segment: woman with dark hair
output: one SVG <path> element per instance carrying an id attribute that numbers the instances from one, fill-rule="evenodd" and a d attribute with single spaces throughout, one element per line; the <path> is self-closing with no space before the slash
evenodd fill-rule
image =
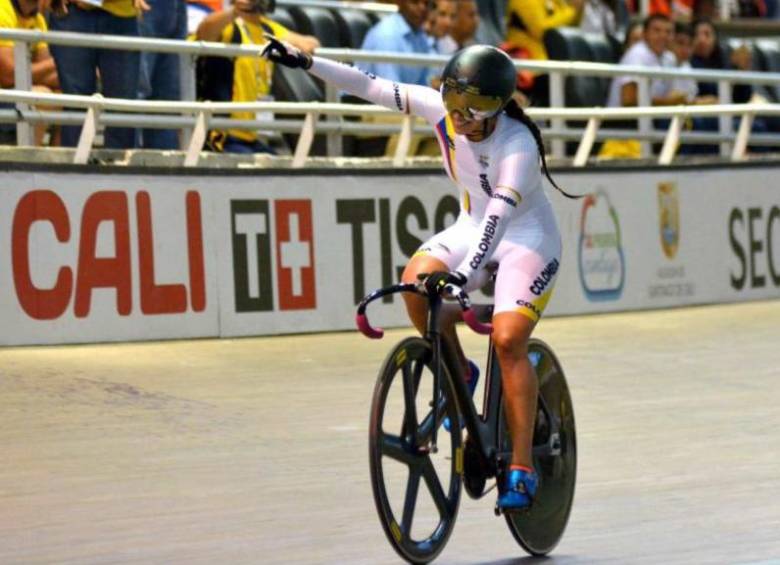
<path id="1" fill-rule="evenodd" d="M 508 511 L 528 508 L 538 489 L 538 479 L 533 467 L 532 448 L 538 381 L 528 357 L 528 340 L 551 296 L 561 256 L 561 241 L 555 216 L 543 188 L 543 173 L 550 180 L 540 130 L 512 98 L 516 82 L 515 66 L 505 52 L 490 46 L 474 45 L 454 54 L 442 73 L 440 91 L 422 86 L 391 82 L 334 61 L 307 55 L 271 37 L 262 54 L 272 61 L 292 67 L 303 68 L 324 81 L 374 103 L 424 118 L 434 129 L 443 154 L 445 170 L 460 189 L 461 211 L 455 224 L 430 238 L 411 258 L 402 276 L 403 282 L 418 282 L 418 275 L 427 274 L 427 284 L 440 289 L 451 283 L 468 290 L 483 286 L 497 266 L 492 336 L 501 368 L 506 411 L 513 449 L 506 482 L 499 487 L 498 507 Z M 456 336 L 453 315 L 441 334 L 458 357 L 472 394 L 478 377 L 478 367 L 467 360 Z M 419 331 L 425 330 L 428 306 L 422 297 L 405 293 L 406 305 L 411 320 Z"/>
<path id="2" fill-rule="evenodd" d="M 744 44 L 731 51 L 728 58 L 719 42 L 718 34 L 713 23 L 707 19 L 699 19 L 692 24 L 693 33 L 692 54 L 690 60 L 691 67 L 695 69 L 750 71 L 752 64 L 750 48 Z M 697 103 L 718 104 L 718 82 L 698 82 Z M 732 84 L 731 103 L 748 103 L 753 95 L 753 87 L 749 84 Z M 719 131 L 719 119 L 714 117 L 699 117 L 692 120 L 693 131 Z M 717 145 L 684 145 L 681 149 L 681 153 L 686 154 L 718 153 Z M 767 123 L 762 117 L 755 117 L 751 129 L 753 133 L 762 133 L 768 131 Z"/>
<path id="3" fill-rule="evenodd" d="M 692 23 L 693 35 L 692 55 L 690 61 L 691 67 L 695 69 L 726 70 L 740 70 L 749 71 L 751 67 L 751 53 L 749 48 L 743 45 L 731 52 L 729 60 L 724 56 L 724 52 L 720 45 L 717 31 L 710 20 L 703 19 Z M 732 90 L 732 102 L 737 103 L 747 103 L 752 95 L 752 87 L 747 84 L 735 84 Z M 698 96 L 711 96 L 718 98 L 718 87 L 716 82 L 699 82 Z"/>

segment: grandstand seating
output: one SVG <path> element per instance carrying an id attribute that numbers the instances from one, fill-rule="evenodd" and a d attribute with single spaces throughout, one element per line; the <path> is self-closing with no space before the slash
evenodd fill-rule
<path id="1" fill-rule="evenodd" d="M 295 21 L 297 30 L 303 34 L 312 35 L 317 37 L 323 47 L 337 48 L 342 47 L 339 27 L 333 12 L 325 8 L 310 6 L 291 6 L 289 12 Z"/>
<path id="2" fill-rule="evenodd" d="M 276 7 L 274 11 L 270 16 L 270 18 L 280 24 L 289 29 L 293 31 L 297 31 L 297 26 L 294 19 L 287 9 L 280 7 Z"/>
<path id="3" fill-rule="evenodd" d="M 477 0 L 477 7 L 481 23 L 478 35 L 482 40 L 494 45 L 502 44 L 506 36 L 505 21 L 505 8 L 506 0 Z"/>
<path id="4" fill-rule="evenodd" d="M 753 63 L 756 70 L 775 73 L 780 73 L 780 41 L 776 38 L 761 38 L 753 41 Z M 780 86 L 762 86 L 755 89 L 766 97 L 771 102 L 777 103 L 780 102 Z"/>
<path id="5" fill-rule="evenodd" d="M 584 33 L 577 28 L 561 27 L 548 30 L 545 34 L 544 39 L 545 47 L 551 60 L 574 61 L 586 61 L 613 64 L 619 61 L 620 55 L 618 42 L 602 34 Z M 566 78 L 564 100 L 567 107 L 577 107 L 605 106 L 610 83 L 610 79 L 606 77 L 571 76 Z"/>
<path id="6" fill-rule="evenodd" d="M 333 12 L 339 28 L 339 35 L 342 47 L 358 49 L 361 47 L 364 38 L 368 31 L 373 25 L 372 21 L 368 13 L 364 11 L 355 9 L 342 9 Z"/>

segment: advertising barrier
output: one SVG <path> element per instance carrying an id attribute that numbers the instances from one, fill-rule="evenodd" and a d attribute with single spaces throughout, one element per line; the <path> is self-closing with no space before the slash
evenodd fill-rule
<path id="1" fill-rule="evenodd" d="M 438 172 L 332 171 L 305 174 L 273 173 L 217 176 L 106 174 L 95 172 L 1 172 L 0 206 L 0 345 L 37 344 L 277 334 L 351 329 L 356 302 L 371 290 L 397 281 L 405 263 L 423 241 L 455 220 L 459 205 L 451 181 Z M 587 197 L 570 201 L 554 190 L 548 191 L 562 231 L 564 251 L 554 293 L 545 316 L 656 308 L 780 297 L 780 164 L 772 166 L 711 167 L 555 173 L 559 185 Z M 371 319 L 385 327 L 408 325 L 399 297 L 372 304 Z M 479 292 L 475 301 L 490 300 Z"/>

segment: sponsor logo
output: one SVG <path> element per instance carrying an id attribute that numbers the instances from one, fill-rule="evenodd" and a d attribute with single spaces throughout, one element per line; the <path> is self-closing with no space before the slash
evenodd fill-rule
<path id="1" fill-rule="evenodd" d="M 480 185 L 482 189 L 488 196 L 492 196 L 493 192 L 486 174 L 479 174 L 480 180 Z"/>
<path id="2" fill-rule="evenodd" d="M 336 199 L 335 218 L 343 237 L 331 244 L 333 253 L 342 251 L 352 258 L 351 273 L 345 271 L 343 284 L 348 284 L 351 276 L 354 305 L 358 303 L 375 285 L 390 286 L 400 278 L 409 258 L 417 252 L 433 234 L 441 231 L 454 223 L 460 212 L 460 204 L 454 196 L 446 195 L 438 201 L 433 209 L 428 209 L 420 199 L 412 195 L 408 195 L 394 205 L 389 198 L 356 198 Z M 384 303 L 393 303 L 393 294 L 381 298 Z M 404 259 L 398 262 L 395 250 L 399 250 Z M 379 282 L 374 279 L 379 274 Z"/>
<path id="3" fill-rule="evenodd" d="M 559 268 L 559 263 L 557 259 L 554 259 L 547 264 L 540 274 L 529 288 L 532 293 L 537 296 L 541 296 L 544 291 L 556 274 Z"/>
<path id="4" fill-rule="evenodd" d="M 730 245 L 738 266 L 737 270 L 732 269 L 730 273 L 730 283 L 732 288 L 738 291 L 771 287 L 780 288 L 780 206 L 773 206 L 769 209 L 754 207 L 745 209 L 733 208 L 729 214 L 728 227 Z"/>
<path id="5" fill-rule="evenodd" d="M 14 287 L 20 307 L 33 320 L 53 320 L 63 316 L 71 304 L 75 318 L 88 318 L 92 311 L 92 299 L 96 290 L 112 289 L 116 297 L 115 309 L 118 316 L 130 316 L 134 310 L 134 295 L 140 298 L 139 306 L 141 315 L 158 315 L 205 311 L 206 295 L 201 206 L 199 192 L 189 191 L 184 196 L 184 219 L 180 235 L 169 234 L 170 240 L 160 237 L 161 230 L 154 230 L 152 197 L 146 190 L 135 193 L 135 215 L 130 212 L 131 195 L 124 191 L 100 191 L 92 193 L 78 210 L 69 210 L 64 200 L 52 190 L 34 190 L 23 195 L 15 206 L 11 231 L 11 263 Z M 160 253 L 164 257 L 177 256 L 167 269 L 181 272 L 183 280 L 159 284 L 154 253 L 171 246 L 177 249 L 171 254 Z M 49 248 L 44 238 L 52 238 L 61 245 L 74 249 L 75 255 L 70 262 L 67 258 L 71 253 L 48 253 L 41 258 L 41 250 Z M 131 242 L 137 251 L 137 257 L 131 250 Z"/>
<path id="6" fill-rule="evenodd" d="M 295 310 L 316 309 L 316 302 L 312 210 L 310 200 L 232 200 L 230 204 L 231 216 L 234 286 L 236 312 L 272 311 L 274 307 L 274 274 L 276 279 L 278 292 L 278 309 L 283 310 Z M 273 203 L 273 217 L 270 211 Z"/>
<path id="7" fill-rule="evenodd" d="M 517 202 L 513 199 L 501 193 L 493 193 L 492 198 L 504 201 L 508 204 L 513 207 L 517 207 Z"/>
<path id="8" fill-rule="evenodd" d="M 400 87 L 398 83 L 393 83 L 394 99 L 398 110 L 403 111 L 404 109 L 402 100 L 400 92 Z"/>
<path id="9" fill-rule="evenodd" d="M 532 311 L 539 319 L 542 315 L 541 311 L 532 303 L 526 301 L 522 299 L 520 299 L 515 302 L 519 306 L 524 307 Z"/>
<path id="10" fill-rule="evenodd" d="M 670 182 L 658 183 L 658 193 L 659 227 L 661 248 L 665 257 L 670 261 L 674 260 L 678 252 L 680 235 L 680 223 L 679 200 L 676 183 Z M 695 284 L 685 279 L 687 274 L 683 265 L 672 264 L 663 266 L 657 269 L 655 280 L 649 285 L 647 290 L 649 299 L 675 303 L 674 299 L 695 296 Z"/>
<path id="11" fill-rule="evenodd" d="M 479 251 L 474 255 L 469 264 L 472 269 L 477 269 L 484 259 L 487 252 L 490 248 L 492 242 L 495 237 L 496 229 L 499 217 L 495 215 L 490 215 L 484 230 L 483 235 L 478 247 Z"/>
<path id="12" fill-rule="evenodd" d="M 626 273 L 625 259 L 622 247 L 618 213 L 611 203 L 605 189 L 601 189 L 585 197 L 581 214 L 578 253 L 578 264 L 580 280 L 585 295 L 590 301 L 616 300 L 621 296 L 625 281 Z"/>
<path id="13" fill-rule="evenodd" d="M 668 259 L 673 259 L 677 252 L 679 244 L 680 230 L 679 200 L 676 183 L 670 182 L 664 182 L 658 184 L 658 199 L 661 248 Z"/>
<path id="14" fill-rule="evenodd" d="M 490 163 L 489 158 L 489 156 L 485 155 L 480 155 L 478 158 L 479 165 L 484 169 L 488 168 Z"/>

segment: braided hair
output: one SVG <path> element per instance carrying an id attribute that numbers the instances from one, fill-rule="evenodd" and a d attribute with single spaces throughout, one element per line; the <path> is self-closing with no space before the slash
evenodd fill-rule
<path id="1" fill-rule="evenodd" d="M 511 98 L 507 104 L 505 110 L 508 116 L 523 123 L 528 128 L 535 139 L 542 163 L 542 170 L 547 178 L 555 188 L 568 198 L 575 199 L 581 198 L 583 195 L 572 195 L 560 188 L 552 178 L 549 172 L 546 162 L 546 155 L 542 138 L 541 132 L 538 127 L 534 122 L 524 111 L 518 104 L 515 99 Z"/>

